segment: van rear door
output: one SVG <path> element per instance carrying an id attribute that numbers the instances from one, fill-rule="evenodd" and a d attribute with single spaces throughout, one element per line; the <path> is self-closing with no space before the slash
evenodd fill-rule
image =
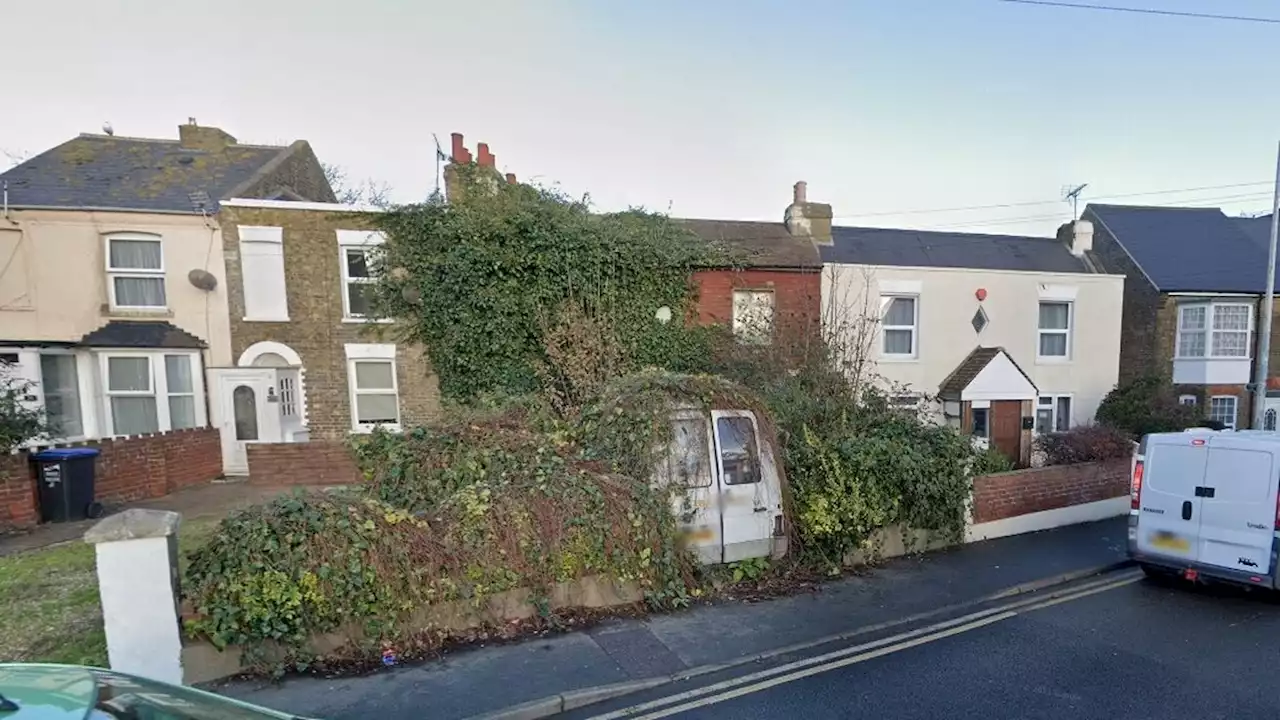
<path id="1" fill-rule="evenodd" d="M 1259 575 L 1268 575 L 1271 571 L 1271 553 L 1275 516 L 1278 468 L 1276 455 L 1280 450 L 1280 444 L 1224 434 L 1210 439 L 1207 464 L 1201 494 L 1198 562 Z"/>
<path id="2" fill-rule="evenodd" d="M 1208 449 L 1205 435 L 1194 433 L 1149 435 L 1146 442 L 1136 541 L 1140 554 L 1167 557 L 1194 563 L 1197 558 L 1201 499 L 1195 489 L 1202 484 L 1207 462 Z"/>

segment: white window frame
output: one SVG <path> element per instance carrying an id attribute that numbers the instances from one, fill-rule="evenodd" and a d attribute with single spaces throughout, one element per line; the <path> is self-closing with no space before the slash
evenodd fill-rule
<path id="1" fill-rule="evenodd" d="M 773 288 L 733 288 L 732 293 L 732 329 L 735 339 L 741 344 L 768 345 L 772 344 L 774 335 L 777 297 Z M 762 300 L 763 296 L 768 298 L 767 304 Z M 757 323 L 760 327 L 751 327 Z"/>
<path id="2" fill-rule="evenodd" d="M 371 433 L 376 426 L 395 432 L 401 431 L 403 417 L 399 392 L 398 364 L 396 360 L 396 346 L 392 344 L 353 344 L 345 344 L 351 425 L 353 433 Z M 394 394 L 396 399 L 397 419 L 395 423 L 386 423 L 378 425 L 359 422 L 357 412 L 357 396 L 361 394 Z M 391 363 L 392 390 L 361 391 L 356 388 L 356 364 L 362 361 L 374 361 Z"/>
<path id="3" fill-rule="evenodd" d="M 1182 303 L 1177 306 L 1177 326 L 1175 338 L 1175 360 L 1252 360 L 1252 341 L 1255 324 L 1254 307 L 1252 303 L 1235 301 L 1214 301 L 1212 302 Z M 1244 346 L 1245 350 L 1244 355 L 1214 355 L 1213 340 L 1215 333 L 1242 333 L 1246 334 Z M 1218 310 L 1226 308 L 1244 308 L 1249 316 L 1246 330 L 1215 330 L 1215 323 Z M 1184 329 L 1184 314 L 1187 309 L 1203 308 L 1205 312 L 1204 329 Z M 1184 342 L 1184 334 L 1195 333 L 1201 335 L 1204 345 L 1204 353 L 1200 355 L 1190 355 L 1185 353 Z"/>
<path id="4" fill-rule="evenodd" d="M 1038 302 L 1036 315 L 1037 323 L 1036 353 L 1037 361 L 1053 363 L 1069 362 L 1073 355 L 1074 302 L 1070 300 L 1047 297 L 1041 297 Z M 1065 305 L 1067 309 L 1067 325 L 1066 329 L 1046 328 L 1040 327 L 1040 317 L 1042 306 L 1046 304 L 1057 305 Z M 1046 335 L 1061 335 L 1065 337 L 1065 355 L 1042 355 L 1042 338 Z"/>
<path id="5" fill-rule="evenodd" d="M 44 375 L 43 360 L 45 356 L 71 357 L 76 373 L 76 389 L 78 409 L 80 415 L 81 433 L 73 435 L 61 435 L 52 439 L 67 441 L 77 441 L 93 437 L 94 421 L 94 409 L 91 402 L 87 402 L 90 396 L 90 392 L 85 375 L 85 370 L 81 363 L 81 357 L 71 350 L 44 348 L 39 351 L 40 371 L 40 385 L 41 393 L 47 411 L 48 398 L 47 383 Z"/>
<path id="6" fill-rule="evenodd" d="M 162 313 L 168 311 L 169 298 L 165 271 L 166 265 L 163 237 L 157 234 L 134 232 L 119 232 L 103 235 L 104 265 L 106 274 L 109 305 L 113 310 Z M 164 306 L 130 306 L 117 303 L 115 283 L 115 278 L 159 278 L 164 285 L 165 301 Z M 113 268 L 111 264 L 111 243 L 116 240 L 138 242 L 152 242 L 158 244 L 161 250 L 160 269 Z"/>
<path id="7" fill-rule="evenodd" d="M 1074 414 L 1075 407 L 1073 393 L 1057 393 L 1055 394 L 1041 394 L 1036 397 L 1033 409 L 1033 433 L 1037 435 L 1042 434 L 1039 429 L 1037 420 L 1041 410 L 1051 410 L 1050 433 L 1065 432 L 1071 430 L 1071 418 Z M 1069 404 L 1069 411 L 1064 431 L 1059 429 L 1059 403 L 1061 399 L 1066 399 Z M 1047 405 L 1041 402 L 1047 399 L 1052 403 Z"/>
<path id="8" fill-rule="evenodd" d="M 102 416 L 105 430 L 104 435 L 110 437 L 120 436 L 115 429 L 111 406 L 112 396 L 129 397 L 155 397 L 158 432 L 167 432 L 173 429 L 170 415 L 166 355 L 185 356 L 191 364 L 192 393 L 173 393 L 177 395 L 193 395 L 195 402 L 195 428 L 208 426 L 208 419 L 204 388 L 202 359 L 200 351 L 180 349 L 117 350 L 113 349 L 98 351 L 98 370 L 101 380 Z M 139 357 L 148 358 L 150 390 L 146 392 L 132 391 L 110 391 L 109 363 L 111 358 L 134 358 Z"/>
<path id="9" fill-rule="evenodd" d="M 920 294 L 895 293 L 881 293 L 880 298 L 880 356 L 885 359 L 892 360 L 916 360 L 919 355 Z M 886 319 L 889 308 L 894 299 L 904 299 L 913 301 L 913 321 L 910 326 L 902 325 L 888 325 Z M 911 351 L 907 353 L 887 353 L 887 336 L 886 331 L 911 331 Z"/>
<path id="10" fill-rule="evenodd" d="M 1215 420 L 1214 414 L 1214 400 L 1230 400 L 1231 412 L 1230 422 L 1221 421 L 1226 429 L 1233 430 L 1237 429 L 1237 425 L 1239 406 L 1239 398 L 1234 395 L 1216 395 L 1210 397 L 1207 406 L 1207 417 L 1211 420 Z"/>
<path id="11" fill-rule="evenodd" d="M 1198 405 L 1198 399 L 1196 395 L 1187 394 L 1179 395 L 1178 401 L 1179 405 L 1194 407 Z"/>
<path id="12" fill-rule="evenodd" d="M 283 228 L 272 226 L 238 226 L 242 291 L 242 297 L 245 313 L 242 319 L 247 322 L 289 322 L 287 276 L 283 260 Z M 273 312 L 262 312 L 262 307 L 256 308 L 259 312 L 255 314 L 250 306 L 248 285 L 245 270 L 247 256 L 279 256 L 281 265 L 280 286 L 283 296 L 283 307 L 272 308 Z"/>
<path id="13" fill-rule="evenodd" d="M 391 319 L 384 318 L 378 319 L 352 313 L 350 306 L 349 285 L 354 284 L 372 284 L 377 281 L 372 278 L 353 278 L 348 275 L 347 255 L 350 250 L 360 250 L 366 252 L 366 265 L 368 261 L 368 251 L 386 244 L 386 236 L 383 232 L 362 230 L 337 230 L 336 235 L 339 248 L 339 264 L 343 313 L 343 322 L 360 323 L 376 322 L 389 323 Z"/>

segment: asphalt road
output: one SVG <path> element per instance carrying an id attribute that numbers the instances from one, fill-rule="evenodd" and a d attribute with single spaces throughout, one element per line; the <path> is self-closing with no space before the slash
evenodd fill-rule
<path id="1" fill-rule="evenodd" d="M 1151 719 L 1280 718 L 1280 601 L 1271 596 L 1228 589 L 1159 585 L 1129 571 L 1022 604 L 1002 603 L 942 623 L 822 649 L 816 656 L 784 658 L 775 666 L 756 667 L 739 674 L 711 677 L 695 685 L 675 686 L 575 712 L 572 717 L 709 718 L 875 718 L 879 720 L 977 718 Z"/>

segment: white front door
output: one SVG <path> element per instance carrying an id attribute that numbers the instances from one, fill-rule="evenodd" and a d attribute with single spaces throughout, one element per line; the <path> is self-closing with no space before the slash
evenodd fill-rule
<path id="1" fill-rule="evenodd" d="M 1262 429 L 1274 432 L 1280 430 L 1280 422 L 1277 421 L 1280 416 L 1280 397 L 1267 397 L 1264 404 L 1263 425 Z"/>
<path id="2" fill-rule="evenodd" d="M 248 471 L 246 444 L 257 442 L 278 442 L 282 440 L 278 399 L 276 393 L 276 370 L 262 368 L 245 368 L 241 369 L 210 369 L 211 385 L 214 391 L 212 406 L 215 411 L 213 421 L 221 433 L 224 472 L 229 475 L 245 475 Z"/>

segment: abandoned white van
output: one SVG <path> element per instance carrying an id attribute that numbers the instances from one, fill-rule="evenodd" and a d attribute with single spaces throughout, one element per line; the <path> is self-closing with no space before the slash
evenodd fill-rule
<path id="1" fill-rule="evenodd" d="M 728 563 L 756 557 L 782 557 L 787 551 L 781 482 L 775 458 L 775 449 L 763 438 L 755 413 L 746 410 L 726 409 L 706 410 L 680 407 L 672 413 L 673 439 L 665 460 L 655 470 L 654 486 L 670 488 L 674 513 L 686 534 L 688 545 L 704 564 Z"/>
<path id="2" fill-rule="evenodd" d="M 1185 432 L 1149 434 L 1142 439 L 1133 463 L 1128 544 L 1129 555 L 1150 575 L 1177 574 L 1189 580 L 1218 580 L 1271 589 L 1277 588 L 1277 537 L 1280 533 L 1280 434 L 1193 429 Z"/>

